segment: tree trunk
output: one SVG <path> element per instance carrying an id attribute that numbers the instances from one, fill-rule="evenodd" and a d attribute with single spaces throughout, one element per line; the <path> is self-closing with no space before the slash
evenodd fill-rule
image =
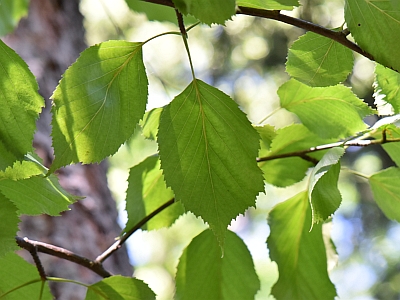
<path id="1" fill-rule="evenodd" d="M 46 100 L 46 106 L 38 122 L 38 130 L 35 136 L 34 145 L 38 154 L 44 159 L 44 163 L 48 166 L 52 160 L 53 154 L 50 135 L 51 129 L 50 124 L 51 116 L 49 112 L 51 105 L 49 98 L 67 67 L 76 60 L 80 52 L 86 48 L 84 36 L 83 18 L 79 11 L 79 0 L 31 0 L 29 14 L 27 18 L 21 21 L 16 31 L 3 40 L 18 53 L 27 63 L 39 82 L 40 93 Z M 69 192 L 76 195 L 85 196 L 85 199 L 78 202 L 71 206 L 71 210 L 63 213 L 61 217 L 54 217 L 44 216 L 32 217 L 24 216 L 20 228 L 20 236 L 56 245 L 65 248 L 92 260 L 111 245 L 119 234 L 121 230 L 117 224 L 117 212 L 115 202 L 112 198 L 107 185 L 106 173 L 107 165 L 103 163 L 99 165 L 78 165 L 70 166 L 59 171 L 58 175 L 62 186 Z M 89 270 L 70 262 L 46 255 L 41 253 L 40 257 L 48 276 L 52 276 L 72 279 L 86 283 L 94 283 L 102 278 Z M 105 268 L 112 273 L 131 276 L 133 271 L 130 265 L 126 249 L 122 248 L 106 261 Z M 69 284 L 53 283 L 51 287 L 56 299 L 83 299 L 87 289 L 80 286 Z M 28 258 L 30 254 L 25 251 L 21 251 L 21 255 Z"/>

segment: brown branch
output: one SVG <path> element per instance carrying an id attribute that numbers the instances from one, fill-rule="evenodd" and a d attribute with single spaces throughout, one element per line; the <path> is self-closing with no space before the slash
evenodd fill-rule
<path id="1" fill-rule="evenodd" d="M 151 219 L 159 213 L 165 209 L 170 206 L 176 201 L 173 197 L 172 199 L 168 201 L 155 210 L 144 218 L 133 227 L 120 238 L 105 251 L 95 259 L 95 262 L 100 263 L 100 264 L 106 260 L 110 255 L 119 249 L 132 234 L 138 230 L 144 225 Z"/>
<path id="2" fill-rule="evenodd" d="M 267 156 L 265 157 L 257 158 L 257 162 L 269 161 L 271 160 L 292 157 L 300 157 L 304 159 L 304 155 L 315 152 L 319 151 L 326 150 L 336 147 L 348 147 L 352 146 L 359 147 L 364 147 L 372 145 L 382 144 L 396 142 L 400 142 L 400 138 L 392 139 L 388 140 L 385 136 L 379 140 L 355 140 L 340 142 L 332 143 L 318 146 L 303 150 L 295 151 L 286 153 Z"/>
<path id="3" fill-rule="evenodd" d="M 27 238 L 16 237 L 16 241 L 18 245 L 22 248 L 27 250 L 30 252 L 34 250 L 35 251 L 48 254 L 56 257 L 70 261 L 85 267 L 89 269 L 104 278 L 112 276 L 112 274 L 105 270 L 101 263 L 87 259 L 87 258 L 80 256 L 66 249 L 49 244 L 41 242 L 30 240 Z"/>
<path id="4" fill-rule="evenodd" d="M 369 53 L 360 48 L 358 45 L 347 39 L 347 35 L 349 34 L 348 28 L 342 31 L 337 31 L 331 30 L 319 25 L 300 19 L 288 16 L 283 14 L 278 10 L 266 10 L 247 7 L 239 6 L 236 13 L 245 15 L 258 17 L 275 20 L 281 22 L 309 31 L 313 32 L 320 35 L 331 39 L 356 52 L 373 61 L 376 59 Z M 174 4 L 169 0 L 142 0 L 145 2 L 162 5 L 170 7 L 175 8 Z"/>

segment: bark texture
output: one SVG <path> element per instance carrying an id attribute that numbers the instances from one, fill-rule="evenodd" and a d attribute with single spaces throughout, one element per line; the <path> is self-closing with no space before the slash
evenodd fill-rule
<path id="1" fill-rule="evenodd" d="M 38 122 L 38 131 L 35 136 L 34 145 L 39 155 L 43 158 L 46 165 L 51 163 L 53 155 L 51 144 L 50 110 L 51 104 L 49 99 L 64 72 L 77 58 L 80 52 L 86 48 L 83 24 L 83 18 L 79 11 L 79 0 L 31 0 L 29 14 L 27 18 L 21 21 L 16 31 L 3 40 L 16 51 L 27 63 L 39 82 L 40 92 L 46 101 L 46 106 Z M 96 165 L 76 165 L 68 167 L 59 171 L 59 179 L 61 184 L 68 192 L 87 197 L 71 206 L 71 210 L 63 213 L 61 217 L 50 217 L 46 216 L 32 217 L 22 217 L 23 221 L 20 226 L 19 236 L 53 244 L 68 249 L 88 258 L 93 259 L 112 244 L 121 231 L 117 223 L 117 212 L 115 203 L 107 186 L 106 171 L 106 164 Z M 69 262 L 43 254 L 39 254 L 47 275 L 72 279 L 88 283 L 92 283 L 100 280 L 99 276 L 89 270 Z M 114 274 L 132 275 L 133 271 L 130 265 L 126 249 L 123 247 L 107 260 L 105 264 L 106 269 Z M 51 285 L 52 290 L 56 298 L 64 300 L 83 299 L 86 292 L 85 288 L 76 285 L 56 283 Z M 29 253 L 21 250 L 20 254 L 29 259 Z"/>

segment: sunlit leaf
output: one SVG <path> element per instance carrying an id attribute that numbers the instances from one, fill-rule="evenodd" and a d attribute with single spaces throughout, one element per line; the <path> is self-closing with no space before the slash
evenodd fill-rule
<path id="1" fill-rule="evenodd" d="M 19 214 L 37 215 L 43 213 L 54 216 L 59 215 L 60 212 L 68 209 L 68 206 L 81 198 L 72 195 L 63 190 L 58 182 L 58 178 L 53 174 L 45 178 L 43 175 L 34 176 L 29 178 L 15 181 L 10 179 L 6 179 L 0 180 L 0 191 L 17 206 Z"/>
<path id="2" fill-rule="evenodd" d="M 330 39 L 312 32 L 308 32 L 295 41 L 289 49 L 288 57 L 286 65 L 286 69 L 290 76 L 310 86 L 330 86 L 345 81 L 352 70 L 353 66 L 353 56 L 351 50 L 340 44 Z"/>
<path id="3" fill-rule="evenodd" d="M 239 0 L 237 1 L 236 1 L 238 6 L 250 7 L 251 8 L 270 10 L 291 10 L 295 7 L 299 6 L 299 2 L 296 0 Z"/>
<path id="4" fill-rule="evenodd" d="M 148 215 L 168 201 L 172 199 L 174 195 L 171 189 L 166 187 L 163 174 L 162 174 L 158 157 L 154 156 L 147 158 L 137 166 L 131 168 L 128 180 L 129 184 L 126 199 L 126 210 L 128 214 L 128 221 L 126 225 L 125 231 L 127 231 Z M 162 211 L 145 224 L 142 228 L 147 230 L 156 229 L 169 226 L 174 223 L 177 218 L 185 212 L 180 202 L 176 202 L 171 206 Z"/>
<path id="5" fill-rule="evenodd" d="M 78 162 L 89 163 L 98 162 L 117 151 L 121 144 L 125 142 L 132 135 L 137 124 L 144 114 L 147 98 L 147 87 L 148 83 L 142 59 L 142 43 L 135 43 L 123 41 L 109 41 L 91 47 L 82 52 L 80 57 L 65 73 L 53 95 L 54 104 L 52 110 L 54 116 L 52 122 L 52 131 L 55 159 L 50 171 L 53 171 L 68 164 Z"/>
<path id="6" fill-rule="evenodd" d="M 336 295 L 335 287 L 330 280 L 327 271 L 327 260 L 325 247 L 322 232 L 322 224 L 315 224 L 310 232 L 312 222 L 311 209 L 309 204 L 307 192 L 303 192 L 277 205 L 271 212 L 269 216 L 269 222 L 271 233 L 267 241 L 271 259 L 277 263 L 279 272 L 279 279 L 272 289 L 272 294 L 277 299 L 300 299 L 315 300 L 326 299 L 324 300 L 334 299 Z"/>
<path id="7" fill-rule="evenodd" d="M 276 186 L 283 187 L 291 185 L 302 180 L 306 174 L 307 170 L 315 165 L 315 161 L 322 157 L 323 152 L 315 152 L 317 153 L 304 154 L 301 156 L 295 156 L 263 161 L 259 162 L 259 167 L 263 170 L 265 181 Z M 272 157 L 283 154 L 306 150 L 315 146 L 331 142 L 332 140 L 319 138 L 316 134 L 310 132 L 303 124 L 294 124 L 280 129 L 276 131 L 276 136 L 273 140 L 269 151 L 262 143 L 261 148 L 259 153 L 259 157 Z"/>
<path id="8" fill-rule="evenodd" d="M 339 208 L 342 199 L 340 192 L 337 186 L 340 169 L 340 159 L 344 153 L 344 148 L 338 147 L 328 150 L 326 153 L 315 167 L 310 176 L 308 195 L 312 210 L 312 222 L 313 224 L 325 221 L 329 217 Z"/>
<path id="9" fill-rule="evenodd" d="M 361 100 L 355 96 L 349 88 L 342 85 L 338 85 L 330 87 L 310 87 L 294 79 L 291 79 L 280 87 L 278 91 L 282 107 L 296 114 L 308 129 L 323 138 L 344 138 L 352 135 L 367 128 L 366 124 L 363 122 L 363 118 L 368 115 L 373 114 L 374 110 L 370 108 Z"/>
<path id="10" fill-rule="evenodd" d="M 15 290 L 10 293 L 2 299 L 11 300 L 34 299 L 49 300 L 54 299 L 46 282 L 44 286 L 42 297 L 39 297 L 41 289 L 42 283 L 40 279 L 38 271 L 35 266 L 27 262 L 15 253 L 9 253 L 4 256 L 0 257 L 0 268 L 1 272 L 0 289 L 0 297 L 5 293 L 17 287 L 27 283 L 33 280 L 39 280 L 34 283 Z"/>
<path id="11" fill-rule="evenodd" d="M 261 149 L 269 150 L 272 142 L 273 140 L 276 136 L 276 132 L 274 127 L 270 125 L 267 124 L 263 126 L 259 126 L 255 127 L 255 128 L 259 134 L 261 139 L 260 141 L 261 145 Z M 263 156 L 264 154 L 260 152 L 260 155 Z"/>
<path id="12" fill-rule="evenodd" d="M 195 80 L 163 110 L 161 115 L 158 139 L 161 164 L 167 184 L 174 190 L 176 200 L 181 201 L 186 210 L 202 217 L 210 225 L 222 246 L 227 227 L 233 218 L 242 213 L 249 207 L 255 205 L 255 199 L 259 192 L 264 190 L 262 173 L 255 162 L 259 145 L 259 136 L 237 104 L 225 94 L 199 80 Z"/>
<path id="13" fill-rule="evenodd" d="M 253 299 L 260 286 L 260 282 L 254 268 L 254 264 L 250 253 L 243 241 L 234 233 L 227 231 L 224 249 L 224 256 L 222 257 L 218 243 L 215 239 L 211 231 L 205 230 L 193 239 L 189 245 L 184 251 L 180 259 L 177 270 L 176 281 L 176 299 L 185 300 L 210 300 Z"/>
<path id="14" fill-rule="evenodd" d="M 150 300 L 155 299 L 155 293 L 149 288 L 147 284 L 142 281 L 135 278 L 129 277 L 124 277 L 119 275 L 115 275 L 104 279 L 88 287 L 88 289 L 85 300 L 102 300 L 106 299 L 125 300 Z"/>
<path id="15" fill-rule="evenodd" d="M 399 183 L 400 173 L 400 168 L 391 167 L 373 175 L 369 178 L 369 182 L 376 202 L 380 208 L 388 218 L 400 222 L 400 187 Z"/>
<path id="16" fill-rule="evenodd" d="M 395 4 L 396 1 L 368 0 L 345 0 L 345 20 L 351 33 L 358 45 L 373 56 L 376 61 L 387 67 L 400 71 L 400 62 L 398 58 L 400 54 L 400 46 L 398 42 L 400 39 L 400 6 Z"/>
<path id="17" fill-rule="evenodd" d="M 4 195 L 0 193 L 0 220 L 1 224 L 0 237 L 0 257 L 1 257 L 8 252 L 17 250 L 18 248 L 15 241 L 15 236 L 17 235 L 19 219 L 17 215 L 17 210 L 16 206 L 7 199 Z"/>
<path id="18" fill-rule="evenodd" d="M 139 124 L 140 124 L 142 128 L 142 132 L 143 136 L 147 138 L 147 139 L 156 140 L 158 131 L 160 117 L 162 110 L 162 108 L 155 108 L 145 113 L 145 114 Z"/>
<path id="19" fill-rule="evenodd" d="M 38 86 L 35 78 L 24 61 L 10 48 L 0 40 L 0 73 L 1 83 L 0 104 L 0 140 L 3 148 L 10 152 L 18 158 L 22 158 L 25 153 L 32 150 L 33 135 L 36 129 L 36 120 L 44 104 L 44 100 L 38 93 Z"/>
<path id="20" fill-rule="evenodd" d="M 391 159 L 395 162 L 397 166 L 400 166 L 400 142 L 394 142 L 390 143 L 386 143 L 382 145 L 383 149 L 388 153 Z M 388 139 L 400 139 L 400 128 L 399 128 L 392 126 L 388 128 L 387 127 L 385 132 L 387 140 Z"/>
<path id="21" fill-rule="evenodd" d="M 395 113 L 400 113 L 400 74 L 390 69 L 386 68 L 379 64 L 377 64 L 375 70 L 376 75 L 375 82 L 374 86 L 376 95 L 382 96 L 382 100 L 383 100 L 392 105 Z"/>
<path id="22" fill-rule="evenodd" d="M 219 24 L 224 24 L 226 20 L 230 19 L 232 15 L 234 15 L 236 11 L 236 0 L 213 1 L 215 0 L 172 0 L 177 8 L 181 13 L 185 15 L 189 14 L 195 17 L 202 22 L 206 24 L 210 25 L 214 23 Z"/>
<path id="23" fill-rule="evenodd" d="M 28 11 L 29 4 L 29 0 L 0 0 L 0 36 L 4 36 L 14 30 L 21 18 L 25 17 L 27 15 Z"/>

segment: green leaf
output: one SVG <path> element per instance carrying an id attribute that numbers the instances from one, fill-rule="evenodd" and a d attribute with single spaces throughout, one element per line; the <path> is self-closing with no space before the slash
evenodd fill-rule
<path id="1" fill-rule="evenodd" d="M 158 157 L 153 156 L 147 158 L 138 165 L 130 169 L 130 174 L 128 180 L 129 184 L 126 199 L 126 210 L 128 214 L 128 221 L 126 225 L 125 232 L 134 226 L 145 217 L 174 197 L 172 190 L 166 186 L 162 172 L 160 168 L 160 163 Z M 162 211 L 145 224 L 142 228 L 147 230 L 158 229 L 163 227 L 167 227 L 173 224 L 178 217 L 184 213 L 184 209 L 179 201 Z"/>
<path id="2" fill-rule="evenodd" d="M 53 114 L 52 127 L 53 145 L 55 153 L 55 159 L 50 169 L 53 173 L 57 168 L 76 162 L 89 163 L 99 162 L 106 157 L 115 153 L 122 143 L 126 142 L 133 133 L 136 125 L 144 113 L 147 100 L 147 87 L 148 83 L 142 59 L 142 43 L 137 43 L 122 41 L 109 41 L 91 47 L 82 52 L 80 57 L 65 73 L 53 95 L 54 104 L 52 110 Z"/>
<path id="3" fill-rule="evenodd" d="M 383 149 L 388 153 L 391 159 L 395 162 L 397 166 L 400 166 L 400 142 L 394 142 L 390 143 L 387 143 L 382 145 Z M 386 134 L 387 138 L 394 139 L 399 139 L 400 137 L 400 128 L 390 127 L 386 129 Z"/>
<path id="4" fill-rule="evenodd" d="M 38 271 L 35 266 L 30 264 L 15 253 L 7 253 L 6 255 L 0 258 L 0 297 L 5 293 L 19 286 L 25 285 L 24 286 L 13 291 L 3 298 L 2 299 L 10 300 L 33 299 L 49 300 L 54 299 L 50 292 L 50 290 L 47 283 L 44 283 L 43 296 L 39 298 L 42 282 L 39 277 Z M 33 280 L 39 280 L 32 284 L 26 285 L 25 284 Z"/>
<path id="5" fill-rule="evenodd" d="M 337 184 L 340 171 L 340 159 L 344 153 L 344 148 L 337 147 L 328 150 L 327 152 L 313 170 L 310 177 L 308 195 L 312 210 L 312 222 L 313 224 L 325 221 L 329 217 L 339 208 L 342 199 Z"/>
<path id="6" fill-rule="evenodd" d="M 393 1 L 371 0 L 346 0 L 345 5 L 345 20 L 352 35 L 359 46 L 364 50 L 370 53 L 376 61 L 387 67 L 400 71 L 400 62 L 398 58 L 400 54 L 400 48 L 398 42 L 400 39 L 400 6 Z"/>
<path id="7" fill-rule="evenodd" d="M 8 151 L 8 150 L 2 142 L 0 139 L 0 158 L 1 156 L 0 163 L 0 171 L 4 171 L 7 167 L 12 166 L 14 162 L 18 160 L 18 158 L 10 151 Z"/>
<path id="8" fill-rule="evenodd" d="M 35 78 L 24 61 L 10 48 L 0 40 L 0 75 L 1 81 L 0 108 L 0 139 L 4 147 L 10 152 L 18 158 L 22 158 L 25 153 L 32 150 L 33 135 L 36 129 L 36 121 L 41 110 L 44 105 L 44 100 L 38 93 L 38 86 Z"/>
<path id="9" fill-rule="evenodd" d="M 400 169 L 395 167 L 391 167 L 380 172 L 376 173 L 369 178 L 369 182 L 376 202 L 385 215 L 390 219 L 400 222 L 400 186 L 398 180 L 400 176 Z"/>
<path id="10" fill-rule="evenodd" d="M 292 44 L 289 50 L 286 66 L 286 70 L 290 76 L 310 86 L 330 86 L 345 81 L 352 70 L 353 66 L 353 58 L 352 51 L 346 47 L 330 39 L 312 32 L 308 32 Z"/>
<path id="11" fill-rule="evenodd" d="M 39 165 L 31 161 L 18 161 L 14 163 L 12 167 L 8 167 L 5 171 L 0 171 L 0 180 L 5 179 L 10 179 L 15 181 L 17 180 L 26 179 L 36 175 L 43 174 L 43 171 Z"/>
<path id="12" fill-rule="evenodd" d="M 239 0 L 237 1 L 236 1 L 238 6 L 248 7 L 252 8 L 270 10 L 291 10 L 295 7 L 299 6 L 299 2 L 296 0 Z"/>
<path id="13" fill-rule="evenodd" d="M 242 213 L 249 207 L 255 205 L 255 198 L 264 188 L 262 173 L 258 167 L 256 161 L 259 143 L 259 137 L 256 131 L 251 125 L 246 116 L 231 98 L 217 89 L 199 80 L 195 80 L 164 109 L 161 115 L 158 137 L 160 160 L 167 184 L 174 190 L 176 200 L 181 201 L 186 210 L 202 217 L 210 225 L 222 246 L 227 227 L 233 218 Z"/>
<path id="14" fill-rule="evenodd" d="M 58 178 L 52 173 L 50 176 L 46 177 L 39 175 L 17 181 L 9 179 L 0 180 L 0 191 L 18 207 L 18 213 L 21 214 L 36 215 L 44 213 L 49 215 L 56 216 L 62 211 L 68 210 L 68 206 L 81 198 L 76 196 L 71 195 L 64 190 L 62 188 L 58 182 Z"/>
<path id="15" fill-rule="evenodd" d="M 4 36 L 9 33 L 12 32 L 19 22 L 21 18 L 25 17 L 28 14 L 29 0 L 0 0 L 0 36 Z"/>
<path id="16" fill-rule="evenodd" d="M 260 143 L 260 152 L 261 154 L 261 149 L 265 149 L 268 151 L 273 140 L 276 136 L 276 132 L 274 127 L 270 125 L 266 124 L 267 125 L 259 126 L 255 127 L 261 138 Z"/>
<path id="17" fill-rule="evenodd" d="M 177 268 L 176 283 L 176 294 L 175 299 L 186 300 L 207 300 L 254 299 L 255 294 L 260 288 L 260 282 L 255 271 L 251 255 L 245 244 L 235 233 L 228 231 L 226 237 L 224 255 L 222 258 L 218 243 L 210 230 L 205 230 L 193 239 L 189 245 L 184 251 L 181 257 Z"/>
<path id="18" fill-rule="evenodd" d="M 296 114 L 308 129 L 323 138 L 344 138 L 366 129 L 367 127 L 363 120 L 365 116 L 373 114 L 374 110 L 353 94 L 350 88 L 340 85 L 329 87 L 310 87 L 294 79 L 291 79 L 280 87 L 278 91 L 282 107 Z"/>
<path id="19" fill-rule="evenodd" d="M 314 166 L 313 160 L 317 160 L 321 158 L 324 152 L 318 152 L 302 156 L 303 158 L 297 156 L 263 161 L 259 162 L 259 167 L 263 170 L 265 181 L 279 187 L 286 187 L 302 180 L 305 176 L 308 169 Z M 331 142 L 333 140 L 323 139 L 311 132 L 302 124 L 292 124 L 292 125 L 282 128 L 276 131 L 276 136 L 272 141 L 270 150 L 266 149 L 262 143 L 259 155 L 261 157 L 271 157 L 288 153 L 305 150 L 315 146 Z"/>
<path id="20" fill-rule="evenodd" d="M 206 0 L 173 0 L 175 6 L 181 13 L 185 15 L 189 14 L 195 17 L 202 22 L 206 24 L 210 25 L 214 23 L 223 25 L 225 21 L 231 18 L 236 12 L 236 5 L 235 0 L 226 0 L 222 1 Z"/>
<path id="21" fill-rule="evenodd" d="M 375 91 L 375 95 L 382 96 L 382 100 L 383 100 L 392 105 L 395 113 L 400 113 L 400 74 L 390 69 L 386 68 L 379 64 L 377 64 L 375 70 L 375 74 L 376 74 L 374 87 Z"/>
<path id="22" fill-rule="evenodd" d="M 2 257 L 5 253 L 17 250 L 18 248 L 16 244 L 15 237 L 17 234 L 18 229 L 19 219 L 17 215 L 17 209 L 14 204 L 9 201 L 4 195 L 0 193 L 0 217 L 1 223 L 0 238 L 0 257 Z"/>
<path id="23" fill-rule="evenodd" d="M 115 275 L 104 279 L 88 287 L 88 289 L 85 300 L 102 300 L 106 299 L 121 300 L 148 300 L 155 299 L 155 295 L 153 291 L 142 281 L 135 278 L 129 277 L 124 277 L 119 275 Z"/>
<path id="24" fill-rule="evenodd" d="M 322 224 L 313 225 L 313 229 L 310 233 L 311 223 L 311 209 L 308 200 L 307 192 L 303 192 L 278 205 L 271 211 L 269 218 L 269 222 L 271 233 L 267 241 L 271 259 L 277 263 L 279 272 L 279 279 L 272 289 L 272 293 L 276 299 L 308 299 L 306 300 L 334 299 L 336 295 L 335 288 L 329 278 L 327 270 L 327 260 L 322 231 Z"/>
<path id="25" fill-rule="evenodd" d="M 161 112 L 162 112 L 163 108 L 155 108 L 145 113 L 145 114 L 143 118 L 139 123 L 142 128 L 142 133 L 145 138 L 153 140 L 156 140 L 157 138 L 159 124 Z"/>
<path id="26" fill-rule="evenodd" d="M 165 21 L 177 24 L 177 17 L 174 8 L 162 5 L 147 2 L 139 0 L 125 0 L 129 8 L 134 11 L 141 13 L 145 13 L 149 21 Z M 192 17 L 184 17 L 185 26 L 186 25 L 193 23 L 197 20 Z"/>

